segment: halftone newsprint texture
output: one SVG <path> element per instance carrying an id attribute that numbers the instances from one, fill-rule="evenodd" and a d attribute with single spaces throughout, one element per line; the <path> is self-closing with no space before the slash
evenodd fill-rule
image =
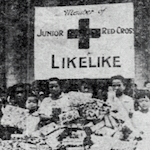
<path id="1" fill-rule="evenodd" d="M 129 3 L 125 4 L 115 4 L 93 5 L 80 6 L 56 7 L 35 7 L 35 42 L 34 46 L 35 54 L 35 79 L 45 79 L 56 76 L 63 79 L 67 79 L 92 78 L 90 79 L 99 78 L 109 78 L 114 75 L 120 74 L 127 78 L 134 78 L 134 30 L 133 3 Z M 40 72 L 42 66 L 44 66 Z"/>
<path id="2" fill-rule="evenodd" d="M 0 63 L 0 150 L 104 150 L 150 150 L 149 139 L 150 141 L 150 34 L 150 0 L 46 0 L 42 1 L 38 0 L 3 0 L 0 5 Z"/>

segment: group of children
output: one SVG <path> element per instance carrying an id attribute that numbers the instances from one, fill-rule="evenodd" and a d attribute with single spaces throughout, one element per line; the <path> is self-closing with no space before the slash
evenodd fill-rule
<path id="1" fill-rule="evenodd" d="M 150 140 L 150 92 L 147 90 L 138 90 L 135 95 L 135 99 L 132 98 L 124 94 L 125 88 L 126 88 L 125 83 L 125 79 L 121 76 L 118 75 L 111 78 L 111 87 L 109 87 L 109 89 L 107 93 L 107 100 L 106 102 L 111 106 L 111 110 L 118 113 L 119 117 L 124 119 L 127 123 L 128 124 L 129 122 L 132 131 L 135 137 L 143 139 L 140 145 L 139 144 L 139 149 L 144 145 L 148 144 L 147 141 Z M 49 79 L 49 96 L 45 98 L 41 101 L 39 103 L 39 98 L 34 92 L 28 93 L 27 99 L 28 100 L 24 101 L 24 93 L 23 88 L 19 87 L 16 88 L 15 95 L 16 100 L 17 98 L 17 103 L 11 99 L 9 104 L 23 108 L 28 109 L 29 114 L 27 118 L 27 125 L 26 130 L 23 131 L 24 134 L 30 134 L 37 130 L 41 127 L 52 122 L 58 123 L 60 121 L 59 120 L 58 116 L 62 113 L 66 112 L 70 110 L 70 104 L 69 99 L 68 97 L 69 93 L 63 93 L 61 89 L 61 84 L 59 79 L 57 78 L 53 78 Z M 81 90 L 76 92 L 81 92 L 86 94 L 88 98 L 89 97 L 92 97 L 93 92 L 90 86 L 85 82 L 84 83 L 81 87 Z M 137 105 L 138 110 L 135 111 L 135 101 Z M 2 114 L 5 113 L 3 106 L 2 108 Z M 5 130 L 9 130 L 8 126 Z M 150 145 L 147 149 L 148 150 L 149 150 Z M 15 133 L 14 130 L 13 133 Z"/>

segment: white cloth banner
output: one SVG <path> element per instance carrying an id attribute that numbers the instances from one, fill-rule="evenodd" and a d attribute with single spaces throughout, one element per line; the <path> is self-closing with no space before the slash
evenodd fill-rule
<path id="1" fill-rule="evenodd" d="M 134 26 L 133 3 L 126 3 L 122 4 L 111 4 L 95 5 L 75 6 L 53 7 L 35 7 L 35 26 L 34 45 L 35 67 L 35 79 L 47 79 L 51 77 L 57 77 L 61 79 L 66 79 L 95 78 L 109 78 L 114 75 L 120 74 L 127 78 L 134 78 L 135 71 L 134 66 Z"/>

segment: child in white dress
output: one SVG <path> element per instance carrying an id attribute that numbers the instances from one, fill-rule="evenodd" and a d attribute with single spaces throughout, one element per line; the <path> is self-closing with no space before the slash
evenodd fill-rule
<path id="1" fill-rule="evenodd" d="M 146 150 L 150 150 L 150 144 L 149 146 L 150 136 L 150 95 L 149 91 L 143 90 L 141 90 L 137 93 L 136 98 L 139 108 L 139 110 L 135 112 L 134 112 L 132 120 L 133 122 L 133 124 L 135 131 L 134 131 L 136 136 L 139 137 L 143 138 L 141 139 L 143 140 L 139 141 L 137 148 L 137 150 L 141 150 L 142 149 Z"/>

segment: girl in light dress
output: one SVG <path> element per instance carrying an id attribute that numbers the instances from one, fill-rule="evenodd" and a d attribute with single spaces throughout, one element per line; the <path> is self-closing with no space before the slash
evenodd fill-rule
<path id="1" fill-rule="evenodd" d="M 138 105 L 139 110 L 134 112 L 132 120 L 134 128 L 134 132 L 136 137 L 140 137 L 141 139 L 142 140 L 138 142 L 137 149 L 138 150 L 144 149 L 145 150 L 150 150 L 150 143 L 149 145 L 150 137 L 150 92 L 146 90 L 141 90 L 136 94 L 136 98 Z"/>

